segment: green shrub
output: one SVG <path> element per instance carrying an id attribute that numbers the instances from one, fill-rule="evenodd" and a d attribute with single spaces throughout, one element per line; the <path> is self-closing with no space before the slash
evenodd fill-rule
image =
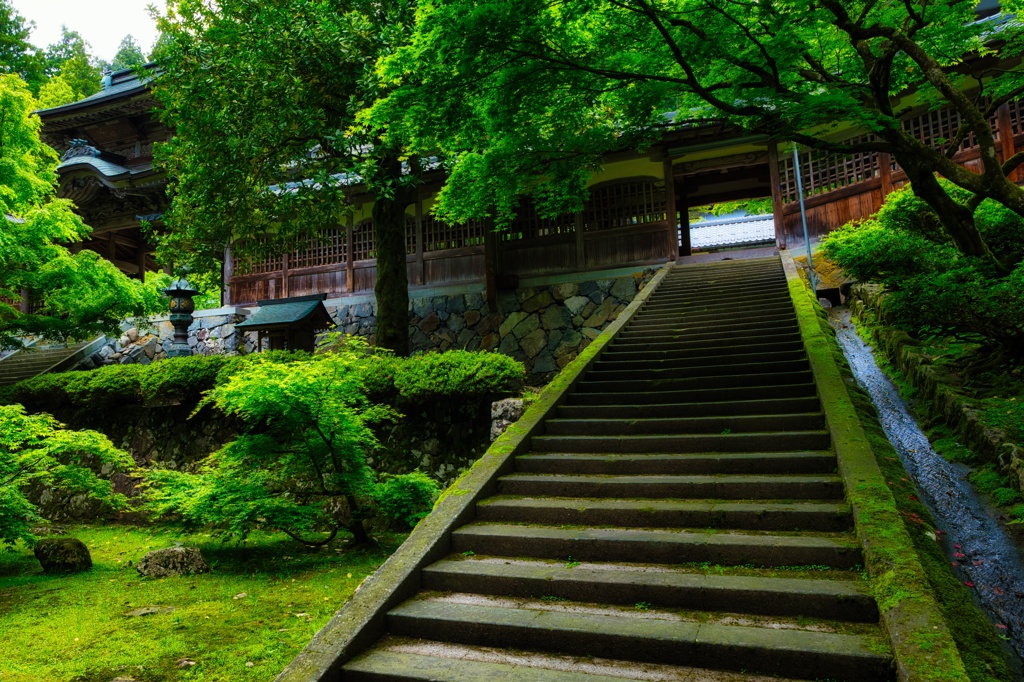
<path id="1" fill-rule="evenodd" d="M 440 397 L 500 395 L 515 392 L 521 389 L 525 376 L 524 366 L 509 356 L 498 353 L 480 351 L 476 352 L 456 350 L 442 353 L 426 353 L 401 360 L 395 369 L 394 385 L 398 393 L 403 399 L 413 401 Z"/>
<path id="2" fill-rule="evenodd" d="M 436 482 L 423 472 L 417 470 L 407 474 L 385 476 L 375 487 L 373 495 L 382 512 L 395 521 L 413 526 L 430 512 L 433 504 L 440 494 L 440 490 Z"/>
<path id="3" fill-rule="evenodd" d="M 998 277 L 987 260 L 963 255 L 944 233 L 934 213 L 906 188 L 892 193 L 874 218 L 849 224 L 824 238 L 821 253 L 854 279 L 882 284 L 887 291 L 883 312 L 888 322 L 922 336 L 952 336 L 985 344 L 982 353 L 993 355 L 992 362 L 1001 362 L 1004 355 L 1015 364 L 1024 360 L 1024 297 L 1020 293 L 1024 284 L 1024 264 L 1018 263 L 1024 253 L 1024 220 L 992 201 L 983 202 L 976 212 L 977 224 L 998 257 L 1004 261 L 1018 264 L 1008 276 Z M 962 192 L 953 196 L 966 200 Z"/>

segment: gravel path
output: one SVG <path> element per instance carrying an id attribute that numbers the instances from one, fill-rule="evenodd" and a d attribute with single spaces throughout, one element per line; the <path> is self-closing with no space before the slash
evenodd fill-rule
<path id="1" fill-rule="evenodd" d="M 941 530 L 946 532 L 941 542 L 959 578 L 974 589 L 980 602 L 997 624 L 1006 626 L 1005 632 L 1018 656 L 1024 659 L 1024 565 L 1015 546 L 998 522 L 992 517 L 967 480 L 970 468 L 946 461 L 934 451 L 892 383 L 876 364 L 872 349 L 857 335 L 848 309 L 830 309 L 830 320 L 837 333 L 837 338 L 857 381 L 869 394 L 878 412 L 881 424 L 917 488 L 919 497 L 928 506 Z"/>

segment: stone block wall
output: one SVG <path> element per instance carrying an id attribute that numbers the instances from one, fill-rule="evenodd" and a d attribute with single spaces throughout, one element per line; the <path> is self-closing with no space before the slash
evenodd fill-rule
<path id="1" fill-rule="evenodd" d="M 457 349 L 499 351 L 523 362 L 534 383 L 544 381 L 574 359 L 632 300 L 640 289 L 653 277 L 658 268 L 652 267 L 628 276 L 526 287 L 499 293 L 494 311 L 480 291 L 424 297 L 413 297 L 410 301 L 410 346 L 414 352 Z M 369 301 L 348 305 L 333 304 L 329 300 L 328 309 L 339 331 L 373 338 L 375 330 L 376 303 Z"/>

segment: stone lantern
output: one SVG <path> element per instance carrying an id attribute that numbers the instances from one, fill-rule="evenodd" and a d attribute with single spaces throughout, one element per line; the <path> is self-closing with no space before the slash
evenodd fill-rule
<path id="1" fill-rule="evenodd" d="M 170 298 L 169 307 L 170 311 L 169 320 L 174 329 L 172 343 L 167 353 L 167 357 L 184 357 L 192 355 L 188 342 L 188 330 L 193 321 L 192 314 L 196 308 L 192 297 L 200 294 L 183 276 L 173 282 L 170 287 L 163 290 L 164 294 Z"/>

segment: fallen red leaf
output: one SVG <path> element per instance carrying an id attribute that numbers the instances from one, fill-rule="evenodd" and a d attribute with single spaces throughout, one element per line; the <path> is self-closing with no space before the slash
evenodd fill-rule
<path id="1" fill-rule="evenodd" d="M 993 587 L 994 591 L 999 595 L 1003 595 L 1003 591 L 999 588 L 997 587 Z"/>
<path id="2" fill-rule="evenodd" d="M 912 501 L 919 501 L 919 498 L 915 495 L 912 494 L 908 496 L 908 499 Z"/>
<path id="3" fill-rule="evenodd" d="M 953 566 L 959 566 L 958 562 L 954 561 L 952 561 L 951 564 Z"/>
<path id="4" fill-rule="evenodd" d="M 1007 629 L 1007 626 L 1004 624 L 996 624 L 996 627 L 1002 629 Z"/>
<path id="5" fill-rule="evenodd" d="M 961 550 L 961 545 L 957 544 L 954 544 L 954 547 L 959 550 L 960 548 Z"/>
<path id="6" fill-rule="evenodd" d="M 957 558 L 966 558 L 966 555 L 960 552 L 957 552 L 953 555 Z"/>
<path id="7" fill-rule="evenodd" d="M 964 581 L 964 583 L 963 584 L 968 587 L 972 588 L 975 586 L 973 582 L 968 581 Z"/>
<path id="8" fill-rule="evenodd" d="M 978 566 L 983 564 L 983 561 L 979 560 L 973 562 L 973 565 Z"/>

